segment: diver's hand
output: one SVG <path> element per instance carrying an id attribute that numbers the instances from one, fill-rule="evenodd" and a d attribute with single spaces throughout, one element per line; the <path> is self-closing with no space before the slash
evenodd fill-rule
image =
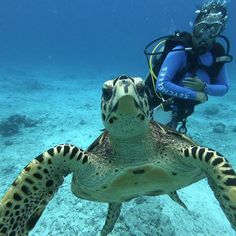
<path id="1" fill-rule="evenodd" d="M 185 88 L 186 87 L 195 91 L 201 92 L 204 91 L 205 85 L 206 84 L 202 81 L 196 76 L 194 77 L 187 77 L 183 80 L 183 84 Z"/>
<path id="2" fill-rule="evenodd" d="M 203 103 L 207 101 L 208 99 L 207 95 L 205 93 L 201 92 L 197 92 L 196 95 L 197 93 L 195 100 L 200 101 L 198 102 Z"/>

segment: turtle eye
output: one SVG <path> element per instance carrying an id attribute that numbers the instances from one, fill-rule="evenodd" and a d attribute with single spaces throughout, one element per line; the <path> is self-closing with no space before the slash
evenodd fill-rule
<path id="1" fill-rule="evenodd" d="M 112 94 L 112 87 L 110 86 L 105 86 L 107 87 L 103 87 L 102 90 L 102 96 L 104 99 L 106 101 L 110 99 Z"/>
<path id="2" fill-rule="evenodd" d="M 141 96 L 143 97 L 145 93 L 145 88 L 144 84 L 140 83 L 139 82 L 136 86 L 137 93 Z"/>

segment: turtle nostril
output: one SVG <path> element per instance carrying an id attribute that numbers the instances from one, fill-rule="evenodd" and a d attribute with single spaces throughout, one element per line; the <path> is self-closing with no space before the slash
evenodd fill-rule
<path id="1" fill-rule="evenodd" d="M 119 80 L 124 80 L 129 78 L 129 77 L 125 75 L 121 75 L 120 77 L 119 75 Z"/>
<path id="2" fill-rule="evenodd" d="M 132 77 L 125 75 L 120 75 L 122 76 L 118 76 L 113 82 L 113 87 L 115 85 L 118 80 L 123 80 L 124 81 L 130 79 L 134 84 L 134 79 Z"/>
<path id="3" fill-rule="evenodd" d="M 123 75 L 119 76 L 113 81 L 113 87 L 115 85 L 118 80 L 123 80 L 123 81 L 129 78 L 129 76 Z"/>
<path id="4" fill-rule="evenodd" d="M 120 80 L 125 80 L 130 79 L 134 84 L 134 79 L 131 77 L 127 75 L 122 75 L 117 78 Z"/>

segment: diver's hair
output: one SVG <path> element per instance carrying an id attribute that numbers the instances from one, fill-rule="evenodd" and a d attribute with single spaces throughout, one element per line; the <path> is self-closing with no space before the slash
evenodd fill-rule
<path id="1" fill-rule="evenodd" d="M 226 1 L 221 1 L 211 0 L 213 1 L 209 1 L 203 5 L 201 9 L 197 10 L 196 13 L 198 13 L 198 14 L 195 20 L 195 23 L 197 23 L 206 18 L 212 15 L 216 16 L 223 24 L 225 24 L 227 19 L 227 14 Z"/>

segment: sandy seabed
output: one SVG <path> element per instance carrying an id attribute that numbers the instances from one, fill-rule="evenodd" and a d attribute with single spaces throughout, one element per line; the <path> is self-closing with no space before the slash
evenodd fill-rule
<path id="1" fill-rule="evenodd" d="M 101 86 L 104 81 L 112 78 L 115 74 L 91 71 L 79 70 L 72 71 L 66 70 L 45 70 L 0 68 L 0 121 L 4 121 L 9 117 L 16 114 L 30 120 L 36 121 L 36 125 L 29 126 L 21 125 L 14 135 L 0 135 L 1 160 L 0 169 L 0 196 L 2 196 L 24 166 L 36 156 L 56 144 L 67 143 L 74 144 L 84 149 L 100 134 L 103 127 L 100 116 L 100 108 Z M 205 179 L 199 182 L 178 191 L 181 198 L 187 206 L 188 210 L 182 208 L 166 196 L 154 197 L 140 197 L 124 204 L 119 218 L 111 235 L 116 236 L 151 236 L 155 235 L 162 236 L 216 236 L 220 235 L 229 236 L 236 235 L 222 211 Z M 76 198 L 71 192 L 70 188 L 71 176 L 68 176 L 46 209 L 36 226 L 31 232 L 29 236 L 91 236 L 98 235 L 105 221 L 107 204 L 94 203 Z M 208 102 L 199 106 L 192 117 L 188 121 L 188 134 L 200 144 L 215 149 L 226 157 L 236 169 L 235 151 L 236 147 L 236 103 L 236 86 L 232 85 L 228 94 L 222 98 L 210 98 Z"/>

